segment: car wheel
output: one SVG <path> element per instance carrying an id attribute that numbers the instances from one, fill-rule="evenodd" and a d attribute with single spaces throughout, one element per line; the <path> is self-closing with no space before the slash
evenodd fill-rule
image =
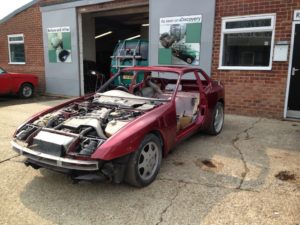
<path id="1" fill-rule="evenodd" d="M 218 135 L 222 130 L 224 122 L 224 106 L 222 102 L 217 102 L 216 106 L 215 106 L 213 114 L 213 118 L 209 129 L 208 132 L 209 134 L 214 135 Z"/>
<path id="2" fill-rule="evenodd" d="M 143 140 L 140 145 L 138 150 L 132 153 L 129 160 L 125 177 L 125 181 L 129 184 L 138 187 L 143 187 L 148 185 L 153 182 L 157 175 L 159 171 L 161 165 L 162 155 L 162 149 L 161 142 L 159 138 L 153 134 L 148 134 Z"/>
<path id="3" fill-rule="evenodd" d="M 19 96 L 22 98 L 29 98 L 33 96 L 34 90 L 32 85 L 28 83 L 23 84 L 20 88 L 19 92 Z"/>
<path id="4" fill-rule="evenodd" d="M 187 58 L 186 61 L 189 65 L 190 64 L 194 61 L 190 58 Z"/>

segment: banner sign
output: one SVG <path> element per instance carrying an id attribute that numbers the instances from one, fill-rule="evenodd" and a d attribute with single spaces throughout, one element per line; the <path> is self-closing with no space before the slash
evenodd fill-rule
<path id="1" fill-rule="evenodd" d="M 70 63 L 72 62 L 71 55 L 71 34 L 70 27 L 55 27 L 53 28 L 47 28 L 48 38 L 48 52 L 49 62 L 52 63 Z"/>
<path id="2" fill-rule="evenodd" d="M 160 26 L 159 49 L 158 60 L 159 64 L 172 65 L 199 65 L 200 57 L 201 27 L 202 29 L 202 15 L 193 15 L 191 16 L 168 17 L 160 19 Z"/>
<path id="3" fill-rule="evenodd" d="M 295 10 L 294 13 L 294 19 L 295 21 L 299 21 L 300 19 L 300 10 Z"/>

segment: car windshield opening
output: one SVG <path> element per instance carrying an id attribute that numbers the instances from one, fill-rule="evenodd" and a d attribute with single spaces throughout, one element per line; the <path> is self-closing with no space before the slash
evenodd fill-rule
<path id="1" fill-rule="evenodd" d="M 100 88 L 98 92 L 103 92 L 113 90 L 117 90 L 122 92 L 114 92 L 114 95 L 123 95 L 121 96 L 114 96 L 116 97 L 137 98 L 135 97 L 146 99 L 160 100 L 164 101 L 171 100 L 172 97 L 177 85 L 179 75 L 174 72 L 170 72 L 135 70 L 125 70 L 115 75 L 110 79 Z"/>

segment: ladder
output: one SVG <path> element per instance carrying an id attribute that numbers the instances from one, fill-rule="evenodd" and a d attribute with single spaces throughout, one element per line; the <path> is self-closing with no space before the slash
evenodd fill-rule
<path id="1" fill-rule="evenodd" d="M 114 65 L 112 65 L 112 67 L 117 69 L 120 70 L 121 68 L 130 67 L 136 66 L 137 62 L 137 60 L 142 58 L 142 56 L 138 52 L 140 44 L 140 40 L 137 42 L 135 48 L 132 49 L 126 48 L 126 40 L 124 40 L 121 47 L 117 49 L 117 54 L 116 54 L 110 57 L 115 61 Z M 131 60 L 131 65 L 125 64 L 123 62 L 127 61 L 125 60 Z"/>

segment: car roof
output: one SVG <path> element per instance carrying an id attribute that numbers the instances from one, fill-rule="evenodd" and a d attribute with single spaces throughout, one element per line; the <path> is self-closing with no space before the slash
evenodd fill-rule
<path id="1" fill-rule="evenodd" d="M 192 72 L 196 70 L 202 70 L 198 68 L 189 67 L 179 66 L 135 66 L 133 67 L 128 67 L 123 69 L 122 71 L 133 71 L 131 70 L 140 71 L 150 71 L 167 72 L 173 72 L 181 74 L 183 73 Z"/>

